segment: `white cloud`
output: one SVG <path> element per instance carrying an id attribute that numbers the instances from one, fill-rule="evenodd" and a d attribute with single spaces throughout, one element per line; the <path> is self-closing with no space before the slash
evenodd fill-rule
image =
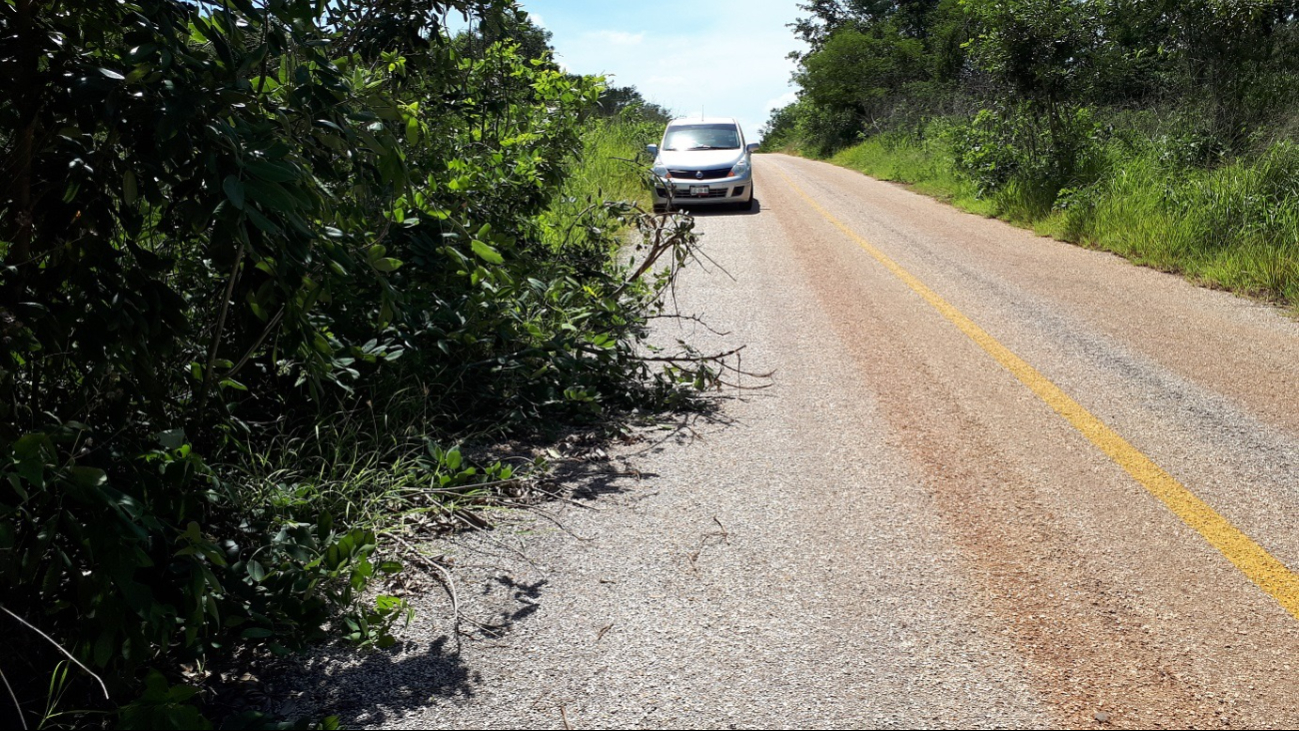
<path id="1" fill-rule="evenodd" d="M 645 33 L 629 33 L 621 31 L 607 30 L 600 30 L 584 34 L 587 39 L 610 44 L 616 46 L 638 46 L 645 40 Z"/>
<path id="2" fill-rule="evenodd" d="M 644 84 L 657 87 L 668 87 L 686 84 L 688 80 L 684 77 L 677 75 L 672 76 L 652 76 L 644 80 Z"/>
<path id="3" fill-rule="evenodd" d="M 789 91 L 776 98 L 768 100 L 765 105 L 765 109 L 768 114 L 773 111 L 784 107 L 797 101 L 798 95 L 796 91 Z"/>
<path id="4" fill-rule="evenodd" d="M 539 27 L 544 28 L 547 26 L 543 18 L 540 14 L 530 11 L 528 11 L 528 15 L 533 24 Z"/>

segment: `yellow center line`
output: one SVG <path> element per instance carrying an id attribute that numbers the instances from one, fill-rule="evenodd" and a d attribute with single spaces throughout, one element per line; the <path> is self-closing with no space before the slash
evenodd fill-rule
<path id="1" fill-rule="evenodd" d="M 1038 371 L 986 332 L 973 321 L 881 251 L 837 219 L 807 194 L 784 172 L 776 169 L 788 186 L 824 217 L 926 301 L 1065 419 L 1076 429 L 1228 559 L 1248 578 L 1276 600 L 1291 615 L 1299 620 L 1299 576 L 1090 412 Z"/>

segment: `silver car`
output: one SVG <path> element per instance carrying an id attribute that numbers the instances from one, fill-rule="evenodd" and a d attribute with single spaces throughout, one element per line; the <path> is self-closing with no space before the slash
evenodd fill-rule
<path id="1" fill-rule="evenodd" d="M 654 210 L 660 212 L 676 206 L 727 205 L 751 206 L 754 194 L 751 161 L 751 154 L 758 147 L 758 143 L 746 144 L 740 124 L 734 118 L 696 118 L 672 120 L 667 126 L 661 145 L 648 145 L 647 150 L 654 158 L 652 170 L 655 180 Z"/>

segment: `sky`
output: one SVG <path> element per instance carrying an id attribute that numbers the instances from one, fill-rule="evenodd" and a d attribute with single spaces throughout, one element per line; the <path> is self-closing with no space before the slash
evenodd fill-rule
<path id="1" fill-rule="evenodd" d="M 558 61 L 571 73 L 608 75 L 613 86 L 635 86 L 648 101 L 660 104 L 679 116 L 706 115 L 738 118 L 749 140 L 755 141 L 771 110 L 794 100 L 794 87 L 790 80 L 795 65 L 786 58 L 789 52 L 803 48 L 787 26 L 800 15 L 796 0 L 659 0 L 655 2 L 596 2 L 588 0 L 522 0 L 533 21 L 551 31 Z"/>

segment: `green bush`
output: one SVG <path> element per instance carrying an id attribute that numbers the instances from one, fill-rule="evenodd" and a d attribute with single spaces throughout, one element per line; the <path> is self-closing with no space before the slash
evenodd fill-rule
<path id="1" fill-rule="evenodd" d="M 4 607 L 36 626 L 105 679 L 124 725 L 193 722 L 184 666 L 196 672 L 240 653 L 288 651 L 330 634 L 381 646 L 404 607 L 391 597 L 360 602 L 369 579 L 401 568 L 376 554 L 391 511 L 454 509 L 476 485 L 510 479 L 507 467 L 462 467 L 460 451 L 434 445 L 668 397 L 677 386 L 707 379 L 707 367 L 663 370 L 643 357 L 641 342 L 668 282 L 653 265 L 680 262 L 695 239 L 687 221 L 642 216 L 632 204 L 593 202 L 588 213 L 557 211 L 603 88 L 599 79 L 571 76 L 507 41 L 452 36 L 441 23 L 448 12 L 466 11 L 507 38 L 531 27 L 517 6 L 494 2 L 368 0 L 189 3 L 178 0 L 91 0 L 73 5 L 5 4 L 0 65 L 14 82 L 0 101 L 5 179 L 0 181 L 0 574 Z M 20 630 L 0 666 L 32 707 L 62 657 L 37 634 Z M 630 263 L 612 256 L 629 226 L 662 242 Z M 358 420 L 384 403 L 391 419 Z M 580 229 L 580 242 L 557 232 Z"/>
<path id="2" fill-rule="evenodd" d="M 1081 188 L 1091 184 L 1100 176 L 1103 157 L 1099 154 L 1097 125 L 1090 110 L 1079 108 L 1055 121 L 1035 115 L 1025 108 L 1004 111 L 980 110 L 969 123 L 950 132 L 956 170 L 976 184 L 980 197 L 998 197 L 1003 208 L 1013 210 L 1012 217 L 1029 220 L 1052 210 L 1062 190 Z"/>

